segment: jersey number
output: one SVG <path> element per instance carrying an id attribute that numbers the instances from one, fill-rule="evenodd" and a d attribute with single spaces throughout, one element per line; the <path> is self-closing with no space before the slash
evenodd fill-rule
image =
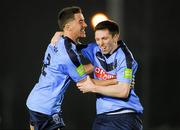
<path id="1" fill-rule="evenodd" d="M 44 69 L 49 65 L 50 65 L 50 61 L 51 57 L 49 53 L 46 59 L 47 59 L 47 64 L 43 64 L 41 73 L 42 73 L 43 76 L 47 76 L 45 75 L 47 74 Z"/>

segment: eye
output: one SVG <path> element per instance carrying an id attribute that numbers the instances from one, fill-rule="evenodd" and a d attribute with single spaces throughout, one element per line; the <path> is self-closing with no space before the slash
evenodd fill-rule
<path id="1" fill-rule="evenodd" d="M 96 42 L 98 42 L 100 40 L 97 38 L 95 38 Z"/>
<path id="2" fill-rule="evenodd" d="M 107 37 L 103 37 L 103 40 L 107 40 L 109 38 Z"/>
<path id="3" fill-rule="evenodd" d="M 81 20 L 79 22 L 80 24 L 84 24 L 82 23 L 85 21 Z"/>

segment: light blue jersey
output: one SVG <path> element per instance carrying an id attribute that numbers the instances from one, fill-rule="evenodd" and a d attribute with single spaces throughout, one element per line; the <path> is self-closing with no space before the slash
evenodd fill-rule
<path id="1" fill-rule="evenodd" d="M 119 47 L 110 55 L 107 54 L 105 55 L 102 54 L 100 49 L 96 43 L 91 43 L 87 45 L 89 46 L 83 49 L 82 48 L 82 52 L 83 56 L 87 57 L 93 65 L 95 67 L 94 74 L 94 78 L 101 80 L 105 80 L 112 79 L 116 78 L 119 82 L 129 83 L 130 84 L 132 80 L 132 78 L 135 78 L 135 74 L 138 66 L 131 53 L 123 41 L 119 41 Z M 143 108 L 140 102 L 138 97 L 135 93 L 133 87 L 130 91 L 129 97 L 126 99 L 117 98 L 105 96 L 103 95 L 97 94 L 96 105 L 97 114 L 101 114 L 103 113 L 110 112 L 122 109 L 132 109 L 137 112 L 141 113 L 143 112 Z"/>
<path id="2" fill-rule="evenodd" d="M 74 42 L 70 39 L 66 37 L 61 37 L 61 38 L 55 46 L 49 45 L 46 50 L 44 60 L 44 64 L 42 68 L 42 72 L 39 79 L 38 83 L 35 85 L 27 99 L 27 103 L 26 103 L 28 108 L 33 111 L 38 112 L 49 115 L 51 115 L 60 111 L 61 111 L 61 107 L 65 92 L 70 83 L 71 79 L 77 82 L 85 78 L 86 76 L 85 71 L 80 61 L 80 58 L 76 51 L 76 47 Z"/>

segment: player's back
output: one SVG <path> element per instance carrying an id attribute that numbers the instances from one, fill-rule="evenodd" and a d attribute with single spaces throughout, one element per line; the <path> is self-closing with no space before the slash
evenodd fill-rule
<path id="1" fill-rule="evenodd" d="M 70 80 L 69 76 L 66 71 L 66 66 L 70 59 L 68 54 L 67 51 L 68 49 L 65 44 L 65 39 L 61 38 L 58 43 L 54 46 L 50 44 L 49 44 L 45 53 L 45 57 L 44 57 L 42 70 L 38 83 L 35 85 L 28 98 L 27 103 L 28 108 L 35 111 L 50 115 L 51 114 L 60 111 L 60 106 L 62 102 L 64 95 L 64 93 L 69 84 Z"/>

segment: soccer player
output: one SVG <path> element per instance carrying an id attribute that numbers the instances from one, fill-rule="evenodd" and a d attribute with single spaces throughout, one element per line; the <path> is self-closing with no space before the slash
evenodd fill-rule
<path id="1" fill-rule="evenodd" d="M 78 88 L 84 93 L 90 92 L 97 94 L 96 105 L 97 115 L 94 121 L 93 126 L 93 130 L 142 130 L 142 125 L 141 116 L 143 112 L 143 108 L 141 104 L 137 95 L 135 94 L 134 89 L 131 85 L 132 79 L 135 78 L 135 75 L 138 65 L 130 51 L 122 40 L 119 41 L 120 37 L 119 29 L 118 24 L 112 21 L 108 20 L 100 23 L 96 25 L 95 30 L 95 37 L 96 43 L 89 43 L 87 48 L 82 49 L 82 54 L 89 59 L 94 67 L 94 78 L 98 79 L 103 81 L 116 78 L 119 84 L 106 86 L 102 85 L 95 85 L 89 77 L 85 82 L 81 83 L 77 83 Z"/>
<path id="2" fill-rule="evenodd" d="M 36 83 L 34 87 L 28 96 L 26 104 L 28 108 L 30 116 L 30 126 L 31 130 L 58 130 L 66 125 L 63 122 L 61 106 L 63 101 L 65 91 L 69 85 L 71 79 L 77 82 L 84 82 L 87 76 L 84 68 L 81 63 L 80 58 L 76 51 L 76 44 L 77 39 L 81 37 L 85 37 L 85 28 L 88 26 L 85 22 L 84 17 L 80 8 L 78 7 L 66 7 L 59 12 L 58 17 L 58 22 L 60 30 L 64 32 L 64 36 L 60 38 L 56 45 L 49 44 L 45 53 L 42 70 L 38 83 Z M 101 83 L 104 84 L 105 82 Z"/>

